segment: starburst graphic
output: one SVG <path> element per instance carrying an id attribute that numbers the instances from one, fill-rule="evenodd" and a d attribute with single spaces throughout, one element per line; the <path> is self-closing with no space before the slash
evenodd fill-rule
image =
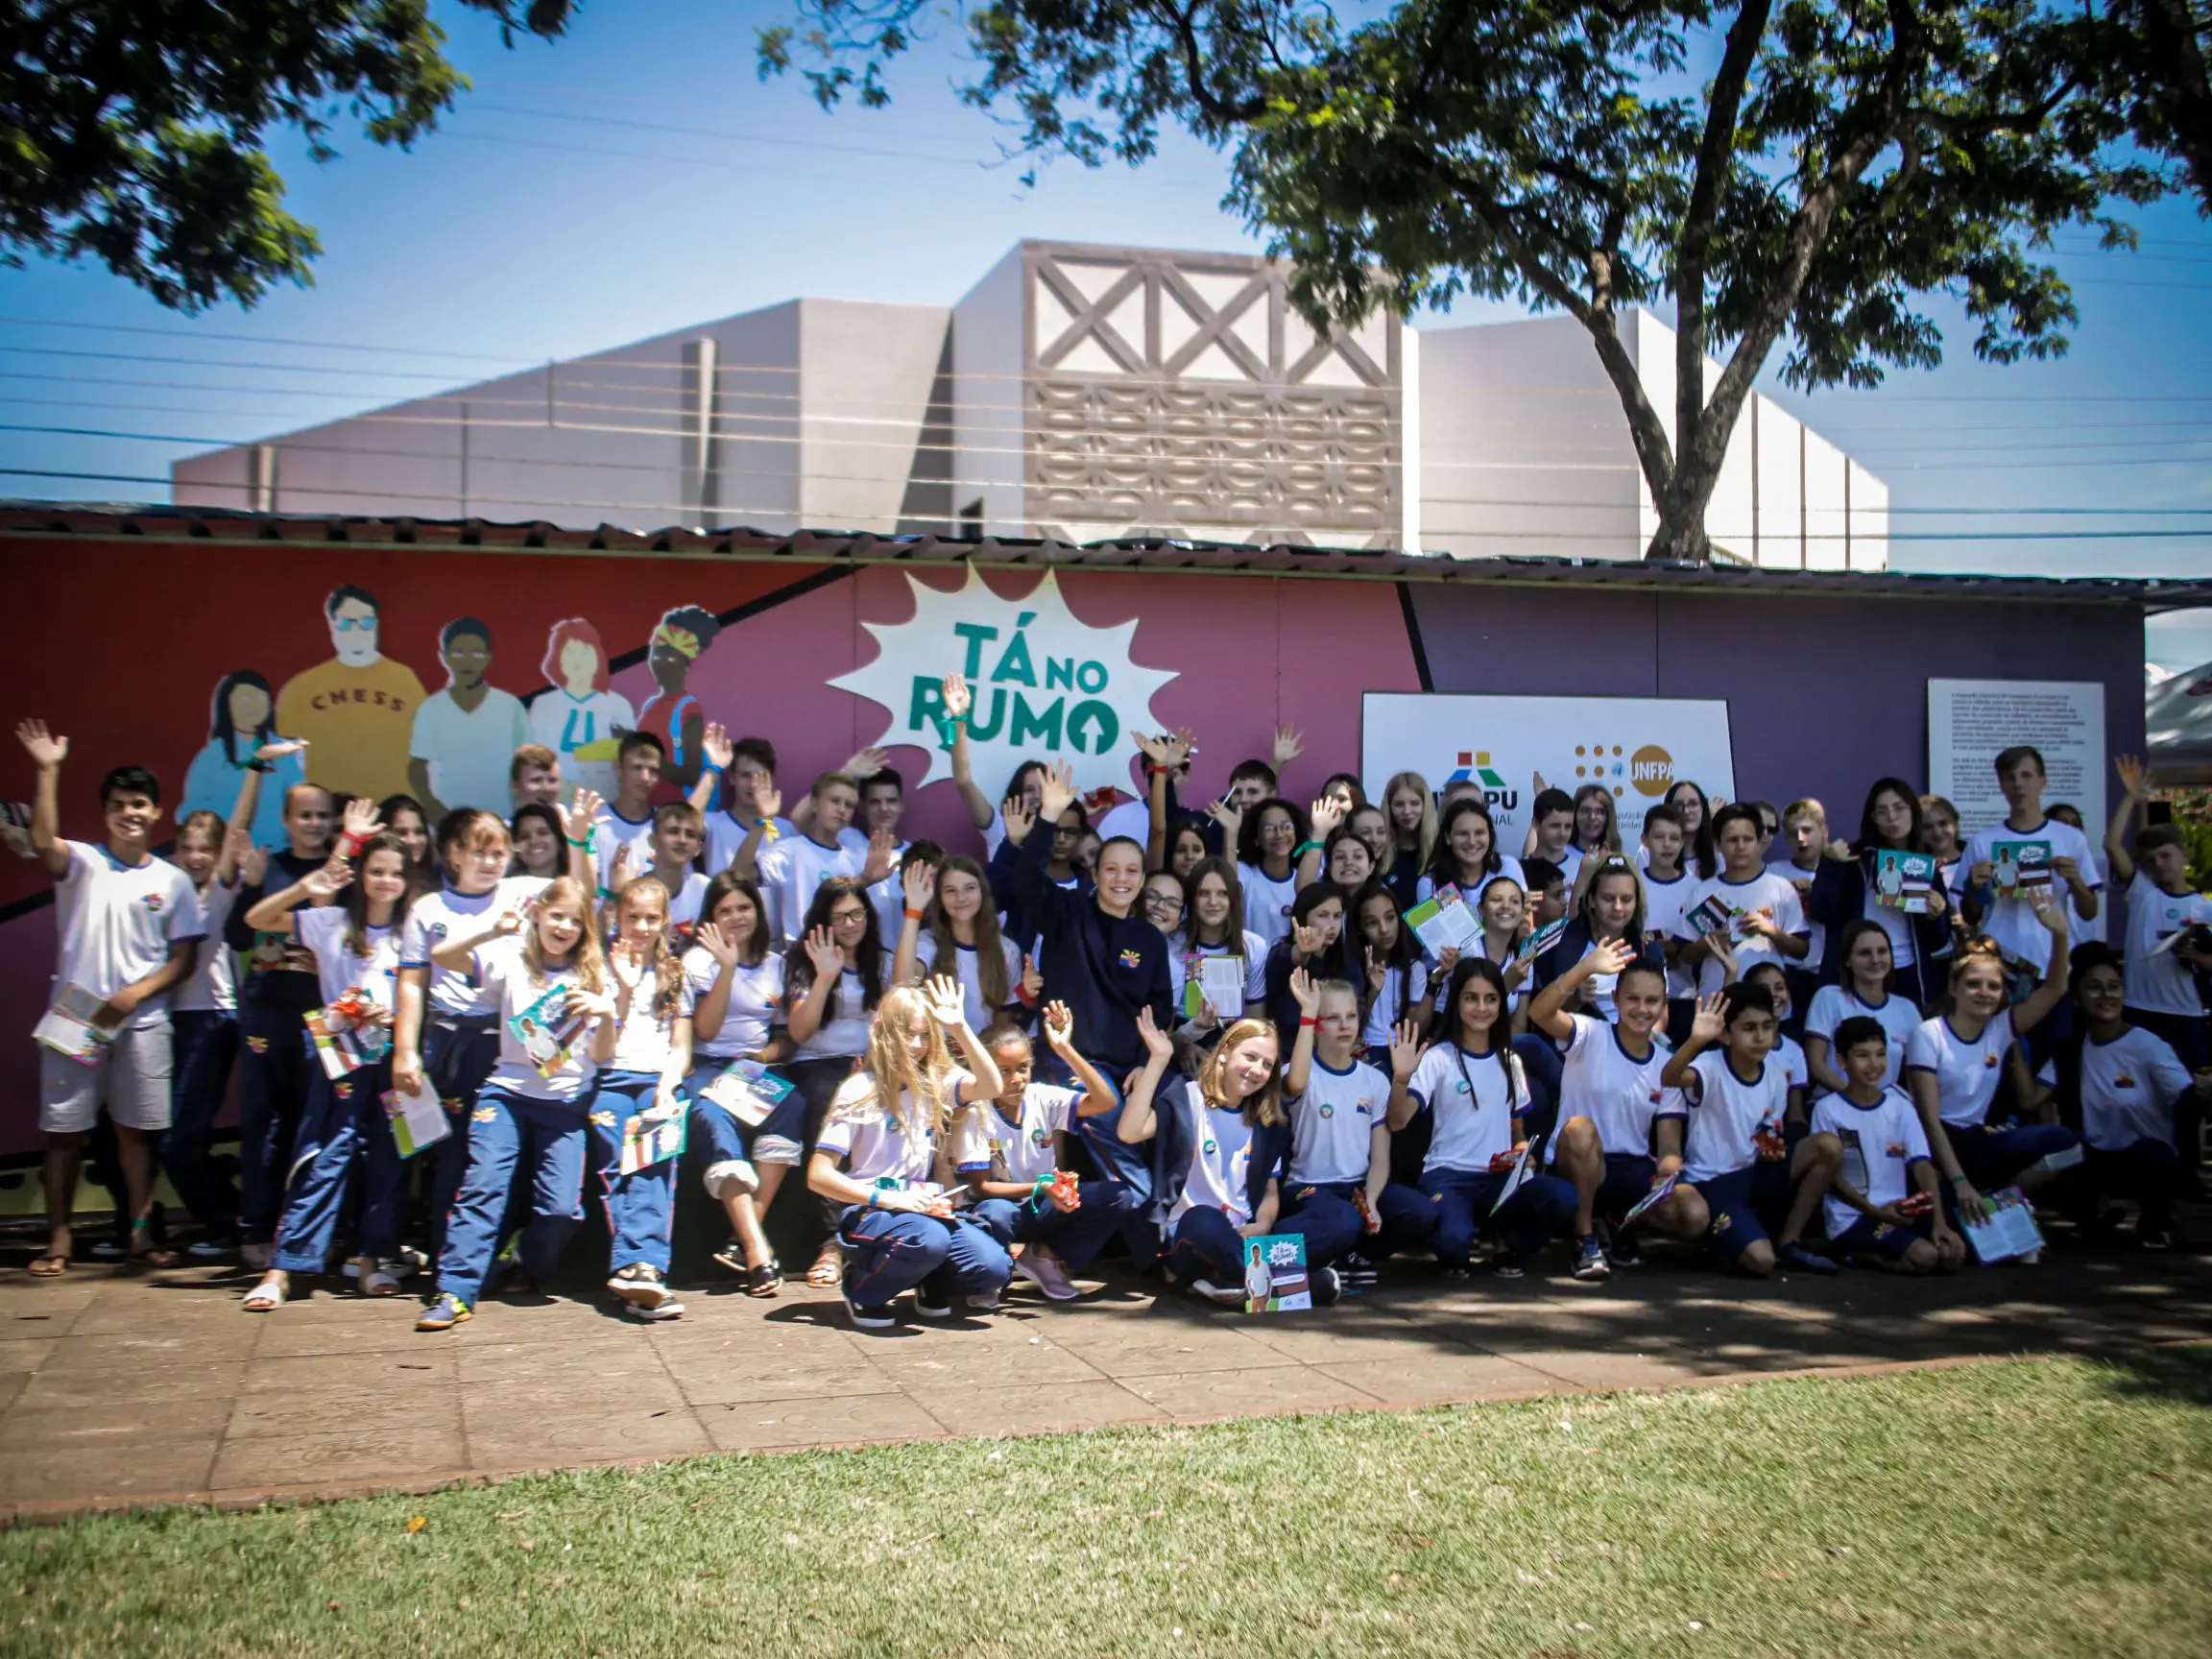
<path id="1" fill-rule="evenodd" d="M 974 781 L 995 800 L 1023 758 L 1067 761 L 1078 789 L 1129 784 L 1130 732 L 1159 730 L 1151 700 L 1178 673 L 1138 665 L 1131 657 L 1138 618 L 1101 627 L 1084 623 L 1070 611 L 1051 570 L 1022 599 L 1001 599 L 970 564 L 964 587 L 949 593 L 907 575 L 916 613 L 905 623 L 862 622 L 880 649 L 874 660 L 829 684 L 883 707 L 891 718 L 878 744 L 919 746 L 931 757 L 923 785 L 950 776 L 950 755 L 941 740 L 942 679 L 954 671 L 966 675 L 973 696 L 968 733 Z"/>

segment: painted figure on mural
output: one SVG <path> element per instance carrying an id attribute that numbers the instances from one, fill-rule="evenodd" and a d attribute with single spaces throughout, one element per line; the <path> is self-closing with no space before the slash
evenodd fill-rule
<path id="1" fill-rule="evenodd" d="M 328 791 L 377 799 L 409 791 L 409 756 L 414 719 L 425 693 L 412 669 L 380 654 L 380 605 L 372 592 L 349 583 L 334 589 L 324 604 L 334 658 L 291 678 L 277 695 L 276 727 L 284 735 L 307 741 L 306 779 Z"/>
<path id="2" fill-rule="evenodd" d="M 620 736 L 637 723 L 633 705 L 611 687 L 608 659 L 598 630 L 587 619 L 570 617 L 553 625 L 541 670 L 551 686 L 536 696 L 527 711 L 531 740 L 552 750 L 560 757 L 565 795 L 586 786 L 609 800 L 617 792 L 615 762 Z"/>
<path id="3" fill-rule="evenodd" d="M 510 808 L 509 771 L 515 751 L 530 741 L 528 719 L 518 697 L 486 684 L 493 657 L 490 628 L 479 619 L 465 615 L 446 624 L 440 636 L 440 654 L 447 673 L 447 686 L 422 701 L 414 721 L 409 768 L 410 788 L 433 824 L 457 807 L 474 807 L 502 814 Z"/>
<path id="4" fill-rule="evenodd" d="M 689 675 L 697 660 L 711 646 L 721 628 L 716 616 L 697 605 L 685 605 L 666 613 L 653 633 L 647 665 L 659 688 L 638 710 L 637 728 L 661 738 L 664 757 L 656 803 L 683 799 L 696 781 L 706 758 L 701 746 L 706 717 L 698 699 L 685 690 Z"/>
<path id="5" fill-rule="evenodd" d="M 195 811 L 204 810 L 226 818 L 235 805 L 244 775 L 259 748 L 277 739 L 276 702 L 267 680 L 258 672 L 244 668 L 224 676 L 213 690 L 208 739 L 190 763 L 176 816 L 180 825 Z M 287 837 L 281 817 L 285 793 L 294 785 L 306 781 L 305 757 L 294 752 L 269 763 L 251 831 L 253 846 L 283 846 Z"/>

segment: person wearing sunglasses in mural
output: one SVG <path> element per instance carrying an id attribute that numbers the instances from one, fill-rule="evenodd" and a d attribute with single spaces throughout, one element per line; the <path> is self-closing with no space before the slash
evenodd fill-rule
<path id="1" fill-rule="evenodd" d="M 233 810 L 246 779 L 259 776 L 258 805 L 246 829 L 254 847 L 276 846 L 284 842 L 283 800 L 291 787 L 305 781 L 305 763 L 300 747 L 290 747 L 271 758 L 261 752 L 273 746 L 282 747 L 275 725 L 275 699 L 267 680 L 257 672 L 245 668 L 224 676 L 213 692 L 208 740 L 190 762 L 177 816 L 180 826 L 200 811 L 221 818 Z"/>
<path id="2" fill-rule="evenodd" d="M 277 695 L 276 717 L 279 733 L 307 741 L 306 779 L 332 793 L 378 799 L 410 792 L 408 761 L 415 717 L 426 695 L 413 669 L 380 654 L 381 607 L 375 596 L 360 587 L 345 583 L 329 593 L 324 608 L 334 658 L 291 677 Z"/>
<path id="3" fill-rule="evenodd" d="M 661 780 L 653 801 L 656 805 L 682 800 L 698 781 L 707 759 L 704 742 L 706 720 L 701 703 L 686 690 L 689 674 L 698 659 L 711 646 L 721 628 L 713 614 L 693 604 L 666 612 L 653 632 L 646 664 L 659 689 L 638 709 L 637 729 L 660 737 L 663 752 Z"/>

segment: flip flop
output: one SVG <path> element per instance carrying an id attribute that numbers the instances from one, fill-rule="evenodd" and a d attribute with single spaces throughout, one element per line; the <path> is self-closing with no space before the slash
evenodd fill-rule
<path id="1" fill-rule="evenodd" d="M 805 1281 L 811 1287 L 835 1288 L 843 1283 L 843 1266 L 841 1254 L 837 1256 L 819 1256 L 806 1272 Z"/>
<path id="2" fill-rule="evenodd" d="M 251 1313 L 263 1313 L 271 1311 L 283 1305 L 287 1298 L 285 1287 L 272 1281 L 265 1280 L 244 1298 L 243 1310 Z"/>
<path id="3" fill-rule="evenodd" d="M 32 1277 L 52 1278 L 62 1276 L 71 1265 L 70 1257 L 49 1253 L 34 1258 L 27 1270 Z"/>

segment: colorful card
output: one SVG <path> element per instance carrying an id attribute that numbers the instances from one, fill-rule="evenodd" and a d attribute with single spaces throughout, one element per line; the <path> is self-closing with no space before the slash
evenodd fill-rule
<path id="1" fill-rule="evenodd" d="M 685 1146 L 688 1115 L 680 1100 L 668 1108 L 657 1106 L 645 1112 L 630 1115 L 623 1121 L 619 1171 L 625 1177 L 683 1154 Z"/>
<path id="2" fill-rule="evenodd" d="M 1245 1311 L 1253 1313 L 1311 1309 L 1312 1305 L 1305 1238 L 1302 1234 L 1262 1236 L 1243 1239 Z"/>
<path id="3" fill-rule="evenodd" d="M 411 1158 L 424 1148 L 447 1138 L 451 1133 L 451 1124 L 437 1094 L 426 1082 L 412 1094 L 403 1095 L 394 1091 L 386 1091 L 381 1098 L 389 1118 L 395 1142 L 403 1158 Z"/>
<path id="4" fill-rule="evenodd" d="M 1536 957 L 1552 949 L 1563 935 L 1567 926 L 1567 918 L 1561 917 L 1532 932 L 1515 950 L 1513 960 L 1518 961 Z"/>
<path id="5" fill-rule="evenodd" d="M 541 1077 L 550 1079 L 564 1069 L 588 1023 L 586 1016 L 568 1012 L 569 986 L 554 986 L 508 1021 L 509 1029 Z"/>
<path id="6" fill-rule="evenodd" d="M 316 1054 L 326 1074 L 333 1081 L 342 1080 L 355 1070 L 384 1059 L 393 1049 L 389 1026 L 357 1022 L 363 1000 L 351 990 L 339 1002 L 308 1013 L 302 1017 Z"/>
<path id="7" fill-rule="evenodd" d="M 2036 889 L 2049 890 L 2052 883 L 2052 844 L 2044 840 L 2000 841 L 1993 843 L 1992 855 L 1993 871 L 1991 886 L 1994 892 L 2003 897 L 2025 897 Z"/>
<path id="8" fill-rule="evenodd" d="M 1937 860 L 1932 854 L 1884 850 L 1877 853 L 1874 895 L 1877 905 L 1910 914 L 1930 914 L 1935 911 L 1934 884 Z"/>
<path id="9" fill-rule="evenodd" d="M 1960 1215 L 1960 1229 L 1978 1259 L 1986 1264 L 2041 1250 L 2044 1240 L 2035 1219 L 2033 1208 L 2016 1186 L 1984 1195 L 1993 1207 L 1980 1219 L 1962 1209 Z"/>
<path id="10" fill-rule="evenodd" d="M 58 998 L 37 1023 L 33 1033 L 35 1040 L 45 1046 L 89 1067 L 97 1065 L 102 1046 L 112 1039 L 112 1033 L 96 1026 L 93 1022 L 105 1001 L 79 984 L 64 984 Z"/>
<path id="11" fill-rule="evenodd" d="M 749 1127 L 758 1127 L 792 1090 L 792 1083 L 769 1071 L 761 1062 L 739 1059 L 731 1065 L 701 1091 L 701 1097 L 727 1112 Z"/>
<path id="12" fill-rule="evenodd" d="M 1492 1206 L 1491 1214 L 1495 1215 L 1512 1194 L 1527 1182 L 1532 1172 L 1532 1156 L 1537 1142 L 1533 1139 L 1522 1146 L 1517 1157 L 1512 1159 L 1507 1175 Z"/>
<path id="13" fill-rule="evenodd" d="M 1185 974 L 1182 1010 L 1184 1018 L 1193 1020 L 1202 1017 L 1202 1002 L 1211 1002 L 1223 1024 L 1231 1023 L 1242 1014 L 1247 981 L 1246 959 L 1240 954 L 1204 953 L 1190 950 L 1184 957 Z"/>
<path id="14" fill-rule="evenodd" d="M 1623 1228 L 1632 1224 L 1647 1212 L 1667 1199 L 1680 1183 L 1682 1172 L 1678 1169 L 1655 1183 L 1623 1217 L 1619 1225 Z"/>
<path id="15" fill-rule="evenodd" d="M 1406 920 L 1432 960 L 1440 960 L 1446 949 L 1465 951 L 1481 938 L 1480 923 L 1456 887 L 1448 883 L 1435 889 L 1431 897 L 1406 913 Z"/>
<path id="16" fill-rule="evenodd" d="M 1733 934 L 1738 914 L 1718 895 L 1710 895 L 1685 913 L 1684 921 L 1695 936 L 1701 939 L 1716 933 Z"/>

